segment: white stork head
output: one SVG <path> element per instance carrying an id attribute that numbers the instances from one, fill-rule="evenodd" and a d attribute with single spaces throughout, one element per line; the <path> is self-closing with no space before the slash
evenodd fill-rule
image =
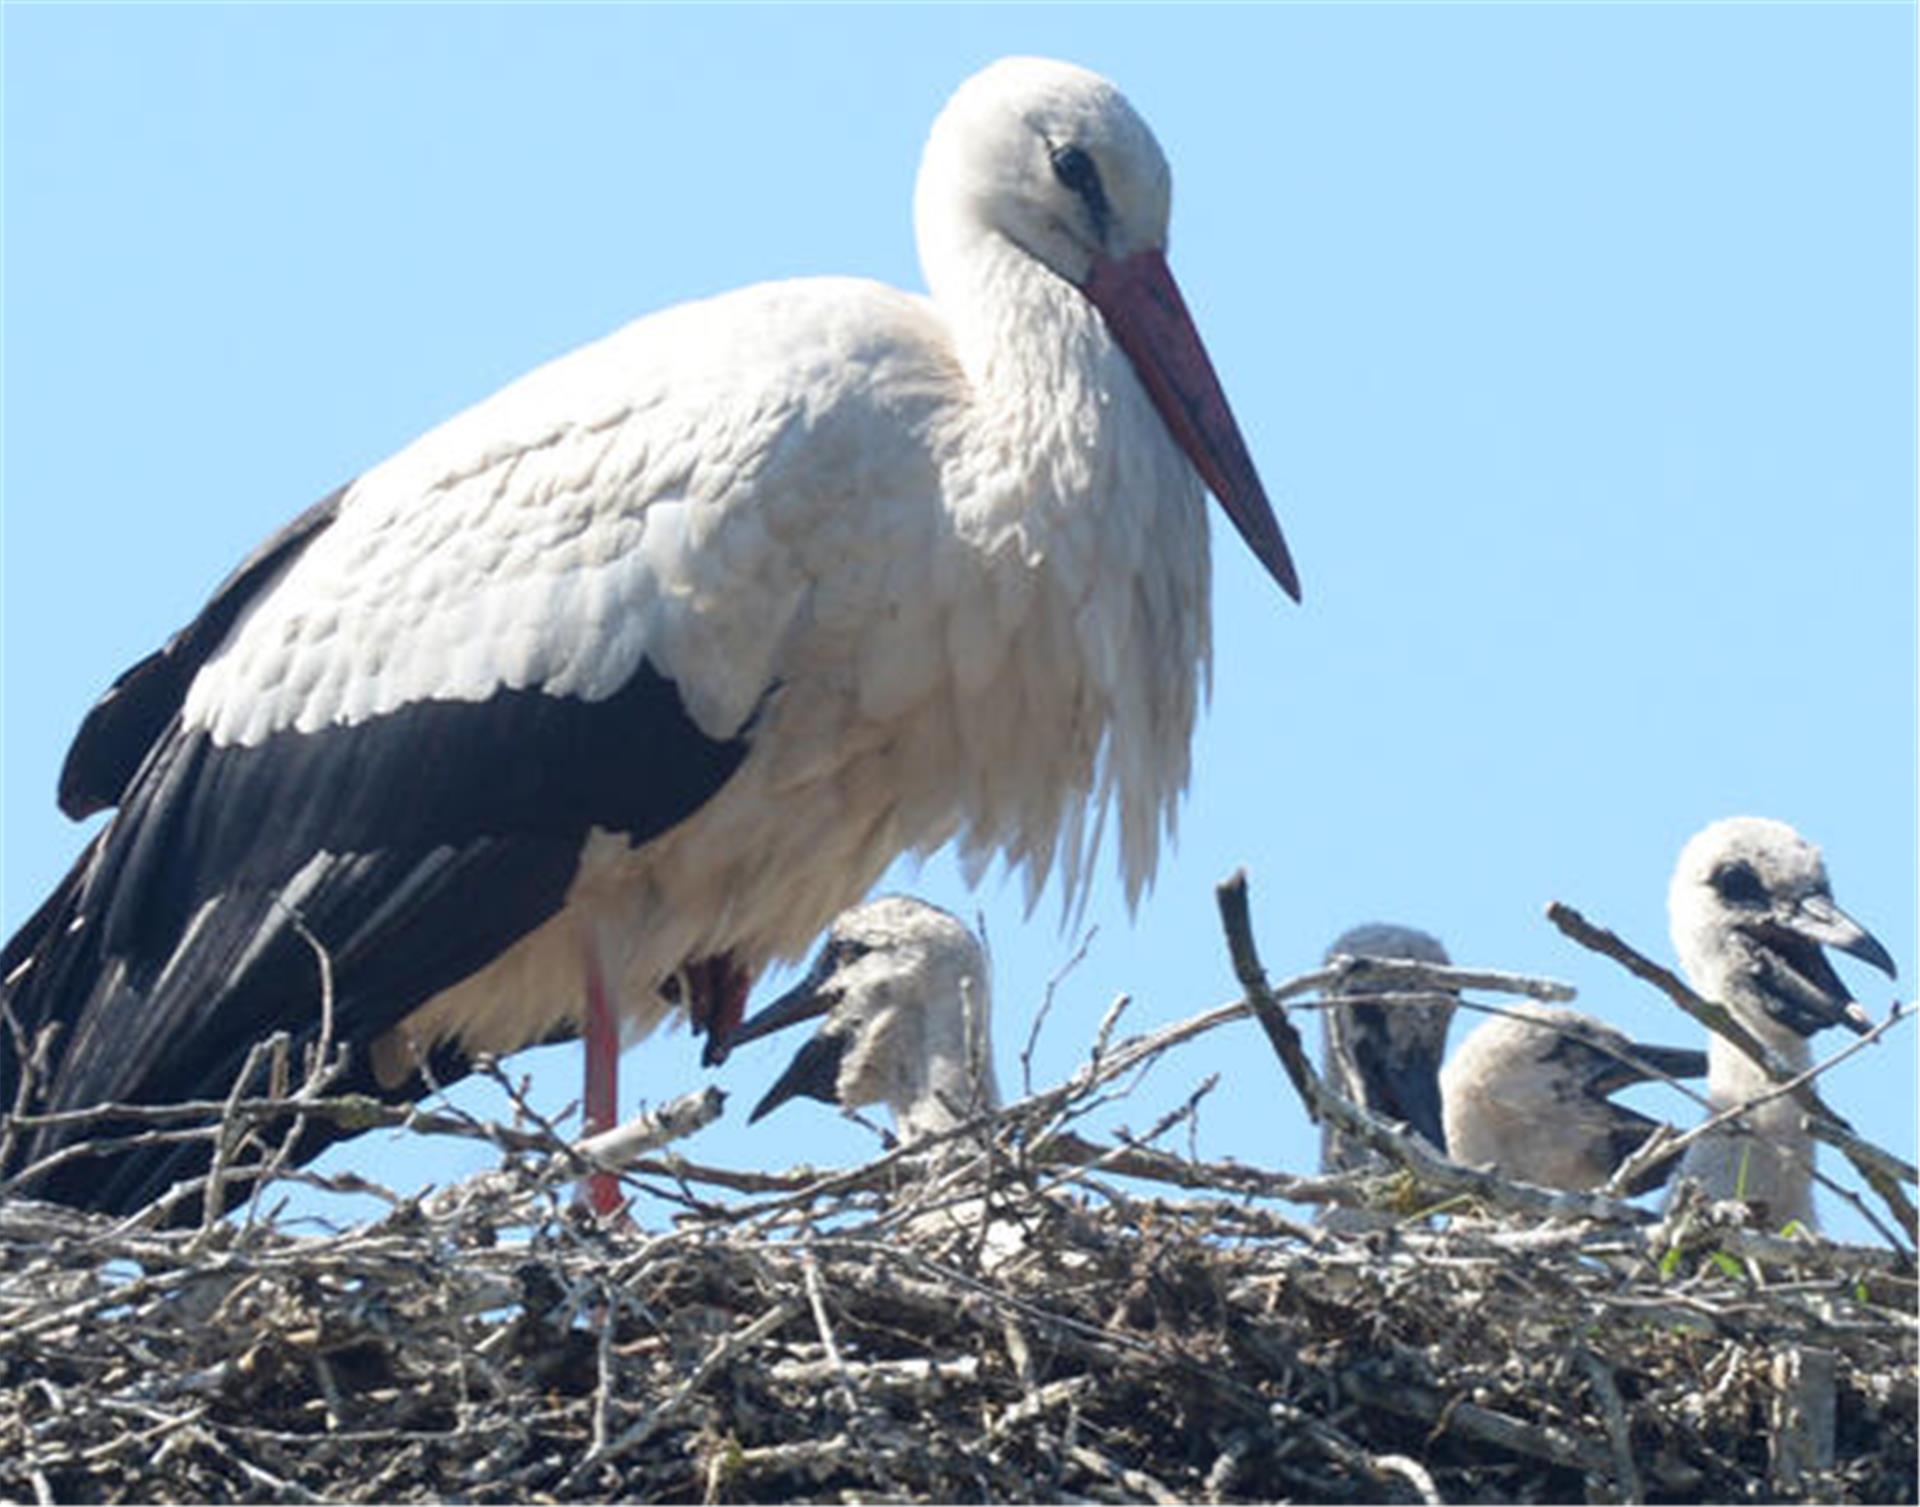
<path id="1" fill-rule="evenodd" d="M 1003 235 L 1071 284 L 1084 287 L 1097 261 L 1121 259 L 1141 251 L 1165 250 L 1171 199 L 1171 171 L 1150 129 L 1113 83 L 1081 67 L 1045 59 L 1015 56 L 995 63 L 964 81 L 936 120 L 928 140 L 916 189 L 916 222 L 930 280 L 938 294 L 946 255 L 985 234 Z"/>
<path id="2" fill-rule="evenodd" d="M 887 896 L 864 904 L 838 917 L 810 972 L 798 985 L 745 1023 L 731 1037 L 732 1046 L 821 1014 L 826 1020 L 752 1112 L 754 1121 L 791 1098 L 804 1095 L 849 1108 L 886 1103 L 904 1142 L 955 1127 L 971 1113 L 998 1103 L 991 1058 L 989 978 L 985 955 L 973 932 L 950 913 L 911 897 Z"/>
<path id="3" fill-rule="evenodd" d="M 1694 988 L 1739 1013 L 1748 1024 L 1777 1037 L 1782 1027 L 1804 1038 L 1829 1025 L 1844 1024 L 1864 1034 L 1870 1023 L 1822 951 L 1827 945 L 1849 953 L 1894 976 L 1895 964 L 1880 942 L 1836 906 L 1820 851 L 1784 822 L 1739 816 L 1716 822 L 1690 840 L 1680 855 L 1669 889 L 1669 919 L 1673 945 Z"/>
<path id="4" fill-rule="evenodd" d="M 1543 1186 L 1585 1190 L 1605 1184 L 1621 1161 L 1644 1141 L 1657 1122 L 1626 1106 L 1612 1103 L 1608 1095 L 1657 1075 L 1698 1078 L 1707 1072 L 1706 1054 L 1697 1050 L 1643 1045 L 1592 1017 L 1561 1007 L 1524 1003 L 1483 1022 L 1459 1045 L 1441 1075 L 1448 1152 L 1455 1160 L 1474 1166 L 1491 1164 L 1506 1175 Z M 1642 1193 L 1664 1181 L 1675 1168 L 1671 1159 L 1641 1178 L 1629 1191 Z"/>
<path id="5" fill-rule="evenodd" d="M 1169 432 L 1276 582 L 1298 601 L 1301 592 L 1287 546 L 1232 414 L 1165 260 L 1171 195 L 1170 169 L 1150 129 L 1113 83 L 1076 65 L 1018 56 L 998 61 L 963 82 L 932 127 L 916 186 L 915 217 L 921 259 L 934 297 L 958 320 L 971 305 L 1021 312 L 1021 301 L 973 298 L 980 284 L 1008 276 L 1006 259 L 994 254 L 997 242 L 1014 248 L 1083 293 L 1125 354 Z"/>

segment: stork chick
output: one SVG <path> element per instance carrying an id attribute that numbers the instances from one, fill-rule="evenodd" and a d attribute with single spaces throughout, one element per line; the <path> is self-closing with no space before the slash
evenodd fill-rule
<path id="1" fill-rule="evenodd" d="M 836 921 L 812 968 L 801 982 L 737 1029 L 732 1046 L 824 1014 L 826 1019 L 751 1113 L 755 1121 L 794 1097 L 807 1096 L 850 1109 L 884 1103 L 903 1144 L 944 1132 L 1000 1102 L 991 1055 L 989 974 L 984 952 L 971 929 L 949 913 L 912 897 L 884 896 L 847 912 Z"/>
<path id="2" fill-rule="evenodd" d="M 1001 1103 L 992 1063 L 988 961 L 974 933 L 953 915 L 915 898 L 888 895 L 841 915 L 804 980 L 735 1030 L 730 1046 L 817 1016 L 826 1019 L 752 1111 L 751 1120 L 758 1120 L 790 1099 L 807 1096 L 850 1110 L 883 1103 L 891 1114 L 895 1136 L 905 1147 L 948 1132 Z M 1069 1201 L 1054 1198 L 1005 1204 L 931 1177 L 915 1185 L 904 1206 L 890 1212 L 891 1227 L 917 1242 L 934 1242 L 989 1272 L 1039 1257 L 1072 1271 L 1089 1259 L 1074 1247 L 1098 1236 L 1076 1217 Z"/>
<path id="3" fill-rule="evenodd" d="M 1439 1069 L 1455 1005 L 1450 1002 L 1427 1005 L 1392 1005 L 1356 1001 L 1332 1004 L 1322 1011 L 1323 1063 L 1329 1086 L 1348 1100 L 1386 1118 L 1404 1122 L 1441 1151 L 1446 1149 L 1441 1110 Z M 1371 922 L 1349 929 L 1332 943 L 1324 959 L 1330 964 L 1340 957 L 1404 960 L 1447 966 L 1451 960 L 1439 940 L 1416 928 Z M 1323 1125 L 1321 1168 L 1329 1173 L 1377 1163 L 1377 1156 L 1329 1124 Z M 1328 995 L 1335 998 L 1372 992 L 1363 978 L 1329 987 Z"/>
<path id="4" fill-rule="evenodd" d="M 1896 963 L 1877 940 L 1836 905 L 1820 850 L 1787 824 L 1766 818 L 1736 817 L 1713 823 L 1685 844 L 1671 879 L 1668 904 L 1671 939 L 1694 991 L 1723 1005 L 1796 1073 L 1812 1065 L 1808 1038 L 1823 1028 L 1841 1024 L 1864 1034 L 1871 1024 L 1822 951 L 1827 946 L 1851 954 L 1894 978 Z M 1699 1180 L 1712 1198 L 1746 1200 L 1774 1229 L 1795 1221 L 1815 1228 L 1811 1184 L 1814 1150 L 1797 1103 L 1780 1096 L 1745 1116 L 1751 1134 L 1714 1133 L 1694 1144 L 1683 1159 L 1681 1173 Z M 1708 1043 L 1708 1098 L 1715 1112 L 1741 1103 L 1774 1087 L 1764 1070 L 1716 1033 Z"/>
<path id="5" fill-rule="evenodd" d="M 1643 1045 L 1595 1018 L 1563 1007 L 1524 1002 L 1481 1023 L 1454 1052 L 1440 1075 L 1448 1153 L 1464 1165 L 1491 1165 L 1504 1176 L 1539 1185 L 1583 1192 L 1604 1185 L 1622 1161 L 1656 1128 L 1656 1121 L 1607 1097 L 1628 1085 L 1664 1074 L 1676 1078 L 1700 1077 L 1707 1072 L 1707 1055 L 1697 1050 Z M 1670 1160 L 1638 1177 L 1628 1191 L 1637 1194 L 1658 1186 L 1671 1175 L 1675 1162 Z"/>

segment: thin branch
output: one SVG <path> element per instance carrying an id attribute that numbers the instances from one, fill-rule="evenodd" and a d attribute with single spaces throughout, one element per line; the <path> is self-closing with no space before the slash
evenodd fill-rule
<path id="1" fill-rule="evenodd" d="M 1269 989 L 1265 971 L 1260 963 L 1252 934 L 1245 870 L 1239 870 L 1215 890 L 1234 971 L 1248 1002 L 1313 1122 L 1318 1123 L 1323 1116 L 1321 1085 L 1300 1036 Z"/>
<path id="2" fill-rule="evenodd" d="M 1854 1039 L 1826 1059 L 1735 1104 L 1710 1111 L 1708 1119 L 1687 1131 L 1661 1140 L 1657 1147 L 1642 1146 L 1616 1171 L 1608 1187 L 1623 1190 L 1639 1173 L 1683 1154 L 1689 1147 L 1710 1134 L 1721 1133 L 1743 1119 L 1752 1111 L 1781 1098 L 1795 1095 L 1796 1090 L 1827 1072 L 1913 1012 L 1892 1014 L 1874 1027 L 1868 1037 Z M 1888 1178 L 1914 1182 L 1917 1174 L 1912 1164 L 1864 1140 L 1833 1121 L 1809 1115 L 1808 1133 L 1848 1152 L 1851 1158 L 1871 1162 Z"/>
<path id="3" fill-rule="evenodd" d="M 1075 949 L 1064 964 L 1054 972 L 1045 985 L 1041 1002 L 1034 1015 L 1020 1057 L 1023 1093 L 1030 1096 L 1033 1091 L 1031 1065 L 1042 1028 L 1054 1005 L 1058 988 L 1064 981 L 1084 960 L 1098 931 L 1098 927 L 1090 927 L 1082 933 Z"/>
<path id="4" fill-rule="evenodd" d="M 1824 1120 L 1847 1135 L 1848 1139 L 1833 1142 L 1886 1205 L 1912 1245 L 1920 1240 L 1920 1215 L 1901 1189 L 1902 1176 L 1889 1171 L 1892 1154 L 1876 1149 L 1872 1155 L 1861 1150 L 1862 1142 L 1848 1121 L 1827 1105 L 1812 1084 L 1817 1073 L 1799 1074 L 1773 1050 L 1753 1035 L 1724 1005 L 1703 998 L 1670 971 L 1651 961 L 1608 929 L 1593 924 L 1573 908 L 1555 900 L 1547 908 L 1548 919 L 1572 940 L 1609 958 L 1665 993 L 1677 1006 L 1750 1059 L 1817 1121 Z M 1913 1008 L 1897 1006 L 1887 1019 L 1873 1028 L 1854 1048 L 1862 1047 L 1914 1013 Z"/>
<path id="5" fill-rule="evenodd" d="M 1545 1188 L 1501 1177 L 1489 1169 L 1468 1168 L 1452 1161 L 1431 1148 L 1417 1132 L 1379 1118 L 1326 1087 L 1308 1060 L 1298 1036 L 1267 989 L 1252 937 L 1245 876 L 1242 870 L 1217 887 L 1223 926 L 1238 977 L 1259 1010 L 1274 1048 L 1314 1120 L 1328 1120 L 1339 1130 L 1412 1173 L 1422 1186 L 1450 1196 L 1466 1194 L 1498 1207 L 1554 1219 L 1591 1218 L 1632 1225 L 1651 1223 L 1655 1217 L 1647 1211 L 1599 1194 Z"/>
<path id="6" fill-rule="evenodd" d="M 691 1397 L 721 1365 L 770 1336 L 802 1311 L 802 1303 L 789 1297 L 743 1327 L 724 1336 L 701 1359 L 673 1393 L 640 1420 L 600 1450 L 589 1449 L 553 1490 L 553 1496 L 564 1496 L 579 1488 L 596 1468 L 636 1452 L 674 1418 Z"/>

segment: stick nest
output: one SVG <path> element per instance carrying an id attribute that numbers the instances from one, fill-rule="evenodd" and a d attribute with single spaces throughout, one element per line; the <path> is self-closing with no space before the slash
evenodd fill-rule
<path id="1" fill-rule="evenodd" d="M 643 1138 L 622 1172 L 647 1227 L 595 1219 L 570 1200 L 581 1154 L 541 1127 L 465 1126 L 502 1147 L 498 1169 L 328 1234 L 298 1233 L 272 1214 L 277 1179 L 314 1180 L 277 1163 L 268 1115 L 236 1098 L 224 1106 L 225 1178 L 261 1178 L 247 1214 L 166 1230 L 16 1199 L 0 1202 L 0 1501 L 333 1501 L 1746 1501 L 1913 1502 L 1916 1498 L 1916 1295 L 1910 1248 L 1846 1246 L 1755 1231 L 1737 1206 L 1686 1202 L 1666 1218 L 1609 1198 L 1528 1189 L 1404 1145 L 1405 1132 L 1329 1099 L 1307 1065 L 1303 1092 L 1379 1151 L 1382 1165 L 1323 1179 L 1190 1159 L 1156 1147 L 1192 1104 L 1135 1142 L 1090 1142 L 1074 1128 L 1186 1039 L 1308 988 L 1314 977 L 1270 990 L 1255 976 L 1247 1000 L 1109 1049 L 1113 1015 L 1074 1081 L 848 1172 L 771 1174 L 697 1166 Z M 1300 1202 L 1343 1206 L 1342 1228 L 1298 1222 Z M 421 1117 L 401 1135 L 450 1134 L 442 1115 Z"/>
<path id="2" fill-rule="evenodd" d="M 26 1501 L 1007 1500 L 1418 1501 L 1721 1500 L 1914 1501 L 1916 1387 L 1912 1280 L 1820 1244 L 1783 1263 L 1729 1257 L 1711 1234 L 1679 1266 L 1605 1224 L 1485 1216 L 1342 1235 L 1301 1227 L 1230 1187 L 1196 1187 L 1176 1201 L 1125 1194 L 1104 1179 L 1058 1177 L 992 1141 L 947 1153 L 944 1169 L 899 1157 L 816 1194 L 778 1193 L 757 1213 L 687 1211 L 668 1232 L 601 1226 L 520 1168 L 330 1237 L 293 1236 L 264 1221 L 201 1233 L 122 1231 L 97 1217 L 20 1202 L 0 1210 L 0 1496 Z M 1832 1469 L 1791 1474 L 1797 1412 L 1827 1407 L 1837 1425 Z"/>

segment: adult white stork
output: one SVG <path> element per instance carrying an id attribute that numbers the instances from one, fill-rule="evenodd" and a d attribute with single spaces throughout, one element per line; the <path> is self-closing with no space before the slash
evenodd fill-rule
<path id="1" fill-rule="evenodd" d="M 1707 1055 L 1697 1050 L 1641 1044 L 1592 1016 L 1563 1007 L 1524 1002 L 1482 1022 L 1452 1054 L 1440 1075 L 1448 1153 L 1457 1161 L 1476 1166 L 1490 1165 L 1509 1177 L 1543 1186 L 1583 1191 L 1603 1186 L 1625 1158 L 1645 1141 L 1658 1122 L 1608 1097 L 1635 1083 L 1660 1077 L 1697 1078 L 1707 1073 Z M 1628 1190 L 1636 1194 L 1652 1190 L 1673 1175 L 1671 1159 L 1637 1178 Z"/>
<path id="2" fill-rule="evenodd" d="M 1671 878 L 1668 903 L 1671 938 L 1688 980 L 1697 992 L 1722 1004 L 1798 1073 L 1812 1065 L 1808 1038 L 1825 1027 L 1843 1024 L 1864 1035 L 1871 1023 L 1824 955 L 1825 946 L 1847 952 L 1894 977 L 1896 964 L 1883 945 L 1835 904 L 1821 852 L 1785 822 L 1739 816 L 1715 822 L 1688 840 Z M 1750 1135 L 1716 1133 L 1702 1138 L 1684 1156 L 1680 1172 L 1699 1180 L 1713 1198 L 1747 1200 L 1775 1228 L 1794 1221 L 1814 1227 L 1811 1179 L 1815 1151 L 1799 1106 L 1787 1098 L 1776 1098 L 1745 1116 Z M 1715 1112 L 1746 1102 L 1774 1086 L 1758 1065 L 1716 1033 L 1708 1042 L 1708 1099 Z"/>
<path id="3" fill-rule="evenodd" d="M 826 1017 L 751 1113 L 756 1121 L 790 1099 L 805 1096 L 850 1109 L 885 1103 L 902 1143 L 951 1130 L 979 1112 L 1000 1105 L 991 1047 L 991 984 L 985 955 L 972 930 L 952 914 L 910 896 L 883 896 L 837 918 L 811 969 L 797 985 L 736 1028 L 729 1044 L 739 1045 L 808 1019 Z"/>
<path id="4" fill-rule="evenodd" d="M 738 1020 L 748 980 L 770 959 L 794 957 L 899 854 L 959 839 L 975 873 L 999 853 L 1036 894 L 1057 862 L 1077 893 L 1111 808 L 1129 900 L 1146 885 L 1186 776 L 1196 694 L 1210 655 L 1204 480 L 1277 583 L 1298 598 L 1294 568 L 1243 441 L 1166 265 L 1169 169 L 1150 131 L 1112 83 L 1063 63 L 1012 58 L 964 83 L 932 128 L 916 189 L 916 225 L 930 298 L 846 278 L 766 284 L 657 314 L 534 372 L 417 441 L 297 518 L 223 582 L 199 617 L 115 684 L 82 725 L 60 780 L 69 815 L 118 807 L 65 880 L 0 954 L 1 1000 L 25 1039 L 60 1028 L 30 1106 L 49 1110 L 222 1093 L 253 1042 L 276 1028 L 311 1041 L 321 1014 L 313 937 L 331 959 L 334 1040 L 350 1049 L 346 1086 L 406 1097 L 459 1074 L 470 1054 L 588 1030 L 591 1115 L 610 1116 L 610 1039 L 644 1033 L 678 1000 L 716 1044 Z M 14 1188 L 109 1210 L 132 1209 L 206 1161 L 202 1148 L 150 1149 L 18 1176 L 70 1137 L 48 1128 L 14 1143 Z M 13 1035 L 0 1029 L 0 1104 L 14 1104 L 22 1069 Z"/>

